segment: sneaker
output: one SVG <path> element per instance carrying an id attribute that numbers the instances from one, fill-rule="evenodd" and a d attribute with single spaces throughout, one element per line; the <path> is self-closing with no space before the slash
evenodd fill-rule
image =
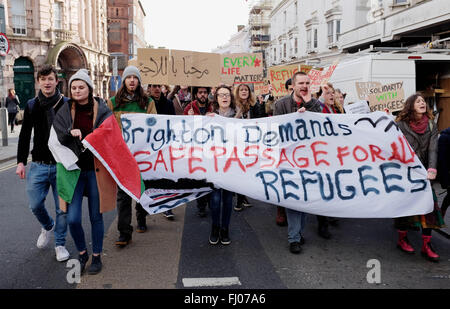
<path id="1" fill-rule="evenodd" d="M 68 260 L 70 255 L 69 253 L 64 246 L 58 246 L 56 247 L 55 248 L 57 262 L 58 261 L 60 262 Z"/>
<path id="2" fill-rule="evenodd" d="M 301 239 L 300 237 L 300 243 L 299 243 L 301 246 L 305 244 L 305 239 L 303 235 L 300 235 Z"/>
<path id="3" fill-rule="evenodd" d="M 252 207 L 252 205 L 248 200 L 246 196 L 244 196 L 243 199 L 243 206 L 248 207 Z"/>
<path id="4" fill-rule="evenodd" d="M 291 253 L 296 254 L 297 254 L 301 253 L 301 249 L 302 250 L 299 242 L 293 242 L 291 243 L 290 244 L 290 248 L 289 248 Z"/>
<path id="5" fill-rule="evenodd" d="M 212 230 L 209 239 L 210 244 L 214 245 L 218 244 L 219 240 L 219 234 L 220 228 L 215 226 L 212 226 Z"/>
<path id="6" fill-rule="evenodd" d="M 137 233 L 145 233 L 147 231 L 147 227 L 146 223 L 140 224 L 138 223 L 136 230 Z"/>
<path id="7" fill-rule="evenodd" d="M 118 239 L 115 243 L 118 246 L 123 248 L 131 242 L 131 235 L 129 235 L 121 234 Z"/>
<path id="8" fill-rule="evenodd" d="M 164 215 L 168 220 L 173 221 L 174 219 L 174 215 L 172 211 L 173 210 L 167 210 L 169 211 L 165 211 L 164 214 Z"/>
<path id="9" fill-rule="evenodd" d="M 41 232 L 38 238 L 36 246 L 41 249 L 42 248 L 44 248 L 48 243 L 50 239 L 50 237 L 54 229 L 55 224 L 49 231 L 48 231 L 43 228 L 41 228 Z"/>
<path id="10" fill-rule="evenodd" d="M 102 264 L 100 255 L 97 256 L 93 255 L 92 256 L 92 260 L 91 264 L 88 269 L 88 273 L 89 275 L 93 275 L 97 274 L 101 271 L 102 267 Z"/>
<path id="11" fill-rule="evenodd" d="M 229 245 L 231 243 L 231 239 L 229 237 L 229 233 L 228 229 L 223 228 L 221 229 L 220 230 L 220 241 L 222 245 Z"/>
<path id="12" fill-rule="evenodd" d="M 244 210 L 243 209 L 243 205 L 242 203 L 238 203 L 234 206 L 234 210 L 239 212 L 240 211 Z"/>
<path id="13" fill-rule="evenodd" d="M 78 260 L 80 264 L 80 273 L 82 274 L 84 271 L 86 265 L 89 259 L 89 255 L 87 251 L 87 249 L 83 255 L 79 254 Z"/>

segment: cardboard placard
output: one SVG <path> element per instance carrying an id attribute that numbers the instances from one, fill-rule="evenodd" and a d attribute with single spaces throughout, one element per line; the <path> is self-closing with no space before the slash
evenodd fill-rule
<path id="1" fill-rule="evenodd" d="M 164 49 L 138 49 L 138 53 L 137 66 L 141 73 L 142 81 L 143 84 L 163 84 L 178 85 L 201 86 L 217 86 L 220 82 L 220 54 L 195 52 L 191 51 L 172 50 Z"/>
<path id="2" fill-rule="evenodd" d="M 369 92 L 370 89 L 373 88 L 377 87 L 381 87 L 383 85 L 379 82 L 356 82 L 355 85 L 357 93 L 359 100 L 368 100 Z"/>
<path id="3" fill-rule="evenodd" d="M 322 70 L 311 70 L 308 74 L 311 80 L 310 89 L 312 93 L 317 93 L 320 89 L 321 85 L 323 85 L 327 83 L 331 77 L 339 62 L 339 60 L 335 60 L 332 65 L 330 65 L 326 71 Z"/>
<path id="4" fill-rule="evenodd" d="M 384 111 L 384 109 L 388 109 L 391 112 L 402 110 L 405 102 L 405 97 L 403 85 L 403 82 L 396 82 L 378 87 L 374 87 L 369 89 L 369 93 L 368 97 L 370 108 L 372 112 L 377 111 Z"/>
<path id="5" fill-rule="evenodd" d="M 264 76 L 263 69 L 263 57 L 261 53 L 238 53 L 234 54 L 222 54 L 221 59 L 221 82 L 228 85 L 241 84 L 250 84 L 263 83 Z"/>
<path id="6" fill-rule="evenodd" d="M 272 86 L 272 94 L 277 97 L 285 96 L 289 93 L 285 88 L 285 84 L 287 80 L 293 76 L 296 72 L 301 71 L 308 74 L 312 67 L 313 66 L 301 65 L 295 64 L 297 65 L 275 66 L 269 68 L 268 73 L 268 78 Z"/>
<path id="7" fill-rule="evenodd" d="M 270 85 L 268 81 L 266 79 L 266 81 L 262 83 L 258 83 L 254 84 L 254 92 L 255 96 L 263 95 L 264 94 L 268 94 L 270 91 Z"/>

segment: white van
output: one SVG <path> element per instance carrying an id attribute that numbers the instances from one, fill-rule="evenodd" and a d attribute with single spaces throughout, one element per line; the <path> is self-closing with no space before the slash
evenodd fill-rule
<path id="1" fill-rule="evenodd" d="M 345 104 L 359 101 L 355 82 L 379 82 L 383 85 L 398 82 L 403 82 L 403 86 L 405 93 L 405 99 L 411 95 L 419 91 L 424 93 L 428 102 L 433 110 L 440 113 L 441 120 L 439 124 L 440 129 L 445 128 L 450 126 L 450 56 L 447 52 L 423 53 L 377 52 L 379 53 L 369 53 L 361 55 L 348 55 L 340 61 L 330 79 L 335 89 L 339 88 L 342 92 L 346 93 Z"/>

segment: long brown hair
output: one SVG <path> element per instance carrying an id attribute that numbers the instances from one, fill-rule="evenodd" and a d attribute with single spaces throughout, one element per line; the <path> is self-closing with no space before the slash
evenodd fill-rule
<path id="1" fill-rule="evenodd" d="M 423 97 L 424 96 L 420 93 L 416 93 L 407 98 L 404 105 L 403 109 L 400 112 L 396 118 L 396 122 L 403 121 L 409 124 L 409 122 L 414 121 L 415 121 L 415 116 L 414 105 L 416 101 L 419 97 Z M 434 119 L 434 116 L 427 103 L 426 104 L 426 114 L 430 120 Z"/>
<path id="2" fill-rule="evenodd" d="M 236 106 L 239 107 L 240 111 L 244 114 L 245 114 L 250 110 L 250 106 L 254 105 L 256 101 L 255 97 L 249 86 L 245 84 L 239 84 L 236 88 L 234 93 L 235 101 Z M 239 91 L 241 87 L 247 87 L 249 94 L 248 99 L 245 101 L 241 100 L 240 96 L 239 95 Z"/>
<path id="3" fill-rule="evenodd" d="M 219 107 L 218 100 L 218 90 L 223 89 L 221 88 L 227 89 L 230 93 L 230 108 L 235 109 L 235 101 L 233 93 L 231 87 L 225 85 L 221 85 L 216 88 L 216 90 L 214 96 L 213 109 L 214 111 L 218 111 L 220 106 Z"/>
<path id="4" fill-rule="evenodd" d="M 149 99 L 147 94 L 144 90 L 140 82 L 139 83 L 134 93 L 137 95 L 136 100 L 138 105 L 141 109 L 146 110 Z M 127 92 L 125 84 L 125 79 L 122 83 L 122 85 L 115 96 L 116 108 L 119 108 L 124 105 L 129 101 L 124 100 L 127 94 Z"/>

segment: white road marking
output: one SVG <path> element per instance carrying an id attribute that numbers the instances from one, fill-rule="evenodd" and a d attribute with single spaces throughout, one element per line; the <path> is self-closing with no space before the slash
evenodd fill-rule
<path id="1" fill-rule="evenodd" d="M 182 280 L 184 287 L 213 287 L 224 286 L 241 285 L 241 282 L 240 282 L 238 277 L 224 277 L 220 278 L 183 278 Z"/>

